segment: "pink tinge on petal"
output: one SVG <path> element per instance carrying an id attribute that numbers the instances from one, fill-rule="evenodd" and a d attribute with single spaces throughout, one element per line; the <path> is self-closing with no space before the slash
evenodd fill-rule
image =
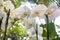
<path id="1" fill-rule="evenodd" d="M 54 12 L 57 8 L 58 10 L 58 8 L 57 4 L 51 4 L 48 6 L 48 10 L 52 12 Z"/>
<path id="2" fill-rule="evenodd" d="M 37 12 L 38 12 L 38 15 L 36 16 L 40 16 L 40 17 L 44 15 L 47 9 L 47 8 L 44 4 L 41 4 L 37 5 L 34 9 L 33 7 L 33 11 L 32 15 L 36 14 L 34 13 Z"/>
<path id="3" fill-rule="evenodd" d="M 26 7 L 28 6 L 22 5 L 24 6 L 21 6 L 18 8 L 12 11 L 12 15 L 13 13 L 12 17 L 14 14 L 14 18 L 15 16 L 16 18 L 24 16 L 24 14 L 26 11 L 29 15 L 31 12 L 30 8 Z"/>
<path id="4" fill-rule="evenodd" d="M 56 17 L 60 16 L 60 9 L 58 9 L 54 11 L 51 16 L 51 17 L 54 21 Z"/>

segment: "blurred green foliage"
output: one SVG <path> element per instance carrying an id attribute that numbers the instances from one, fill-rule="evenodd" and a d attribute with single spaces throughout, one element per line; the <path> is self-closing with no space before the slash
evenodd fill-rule
<path id="1" fill-rule="evenodd" d="M 30 2 L 38 4 L 45 4 L 47 7 L 50 3 L 55 2 L 56 2 L 59 7 L 60 5 L 60 0 L 27 0 Z"/>
<path id="2" fill-rule="evenodd" d="M 56 0 L 59 7 L 60 7 L 60 0 Z"/>
<path id="3" fill-rule="evenodd" d="M 23 38 L 28 36 L 27 31 L 28 33 L 27 29 L 23 28 L 23 26 L 21 24 L 17 23 L 16 23 L 18 19 L 16 20 L 15 20 L 12 26 L 13 27 L 8 28 L 7 33 L 7 38 L 12 38 L 12 40 L 19 40 L 17 39 L 22 38 L 23 40 Z"/>
<path id="4" fill-rule="evenodd" d="M 50 3 L 55 2 L 56 2 L 59 7 L 60 5 L 60 0 L 26 0 L 27 1 L 32 2 L 30 3 L 42 4 L 42 3 L 46 5 L 47 7 Z M 25 0 L 12 0 L 10 1 L 14 4 L 15 8 L 17 8 L 22 4 L 20 3 L 25 1 Z M 6 1 L 8 0 L 3 0 Z"/>
<path id="5" fill-rule="evenodd" d="M 17 24 L 14 26 L 17 26 L 13 28 L 12 26 L 13 30 L 12 28 L 12 31 L 10 27 L 7 31 L 7 35 L 11 37 L 12 37 L 14 37 L 12 36 L 17 37 L 16 35 L 21 36 L 19 37 L 24 37 L 26 32 L 28 31 L 24 30 L 26 29 L 22 30 L 23 28 Z M 37 0 L 27 0 L 30 2 L 38 4 L 42 3 L 46 5 L 47 6 L 51 3 L 56 1 L 54 0 L 38 0 L 38 3 Z M 50 23 L 48 29 L 49 27 L 49 34 L 51 38 L 53 38 L 57 35 L 55 29 L 54 23 Z M 26 0 L 11 0 L 11 1 L 14 5 L 15 8 L 17 8 L 22 4 L 20 3 L 25 1 Z M 46 37 L 46 30 L 42 30 L 45 31 L 43 33 L 43 37 Z M 56 0 L 58 5 L 59 7 L 60 5 L 60 0 Z M 46 24 L 44 25 L 40 25 L 44 27 L 42 28 L 46 28 Z M 12 24 L 16 23 L 14 22 L 13 20 Z M 0 6 L 2 6 L 1 3 Z M 3 0 L 6 1 L 8 0 Z M 53 39 L 56 40 L 58 39 Z M 10 35 L 11 33 L 11 36 Z M 23 36 L 23 34 L 24 34 L 24 35 Z"/>
<path id="6" fill-rule="evenodd" d="M 24 0 L 10 0 L 13 4 L 15 8 L 17 8 L 22 4 L 20 3 L 26 1 Z M 7 1 L 9 0 L 5 0 L 3 1 Z"/>
<path id="7" fill-rule="evenodd" d="M 32 3 L 37 3 L 37 0 L 26 0 Z"/>
<path id="8" fill-rule="evenodd" d="M 18 8 L 21 4 L 21 2 L 25 1 L 23 0 L 12 0 L 10 1 L 14 4 L 15 8 Z"/>
<path id="9" fill-rule="evenodd" d="M 3 37 L 2 33 L 4 32 L 0 31 L 0 40 L 4 39 L 3 38 Z"/>
<path id="10" fill-rule="evenodd" d="M 49 23 L 49 28 L 48 26 L 49 30 L 49 37 L 54 38 L 56 36 L 57 36 L 55 28 L 54 23 L 50 22 L 52 23 Z M 47 34 L 46 33 L 47 28 L 45 31 L 44 28 L 46 28 L 46 24 L 44 25 L 39 25 L 43 27 L 43 35 L 42 33 L 43 37 L 46 37 Z"/>
<path id="11" fill-rule="evenodd" d="M 42 4 L 49 5 L 50 2 L 51 4 L 52 0 L 28 0 L 29 2 L 38 4 Z"/>

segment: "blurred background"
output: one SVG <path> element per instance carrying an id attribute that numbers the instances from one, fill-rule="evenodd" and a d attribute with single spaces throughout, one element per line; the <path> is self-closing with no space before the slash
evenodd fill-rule
<path id="1" fill-rule="evenodd" d="M 60 0 L 0 0 L 0 40 L 48 40 L 49 37 L 49 40 L 60 40 Z M 47 14 L 48 17 L 46 17 Z"/>

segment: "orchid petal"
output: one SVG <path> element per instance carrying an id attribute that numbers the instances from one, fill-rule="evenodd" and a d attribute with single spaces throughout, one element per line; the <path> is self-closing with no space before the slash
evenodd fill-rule
<path id="1" fill-rule="evenodd" d="M 4 7 L 6 7 L 6 10 L 9 10 L 10 8 L 11 12 L 14 8 L 14 6 L 12 2 L 11 1 L 8 1 L 4 2 Z"/>
<path id="2" fill-rule="evenodd" d="M 23 5 L 18 8 L 12 11 L 12 16 L 19 18 L 17 17 L 23 17 L 25 13 L 25 11 L 27 15 L 25 16 L 29 15 L 31 12 L 30 8 L 29 8 L 25 5 Z"/>

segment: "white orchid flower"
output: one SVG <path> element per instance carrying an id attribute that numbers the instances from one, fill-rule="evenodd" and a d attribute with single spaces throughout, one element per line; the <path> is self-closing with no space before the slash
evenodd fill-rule
<path id="1" fill-rule="evenodd" d="M 40 21 L 39 17 L 36 17 L 35 20 L 36 24 L 40 25 L 41 24 Z"/>
<path id="2" fill-rule="evenodd" d="M 26 28 L 27 28 L 30 33 L 30 35 L 32 35 L 36 34 L 36 23 L 38 26 L 37 25 L 38 29 L 38 33 L 41 37 L 42 36 L 43 30 L 43 28 L 39 26 L 41 24 L 38 17 L 34 17 L 36 18 L 28 18 L 28 19 L 25 23 Z M 37 19 L 37 20 L 36 21 L 36 19 Z"/>
<path id="3" fill-rule="evenodd" d="M 57 4 L 50 4 L 48 7 L 47 12 L 46 12 L 48 16 L 49 20 L 49 22 L 50 22 L 56 18 L 57 17 L 56 13 L 54 13 L 58 8 Z"/>
<path id="4" fill-rule="evenodd" d="M 60 19 L 56 18 L 60 16 L 60 8 L 59 10 L 57 5 L 52 5 L 50 9 L 51 11 L 49 12 L 52 12 L 48 14 L 50 22 L 52 19 L 55 25 L 55 28 L 58 36 L 59 35 L 60 36 L 59 30 L 60 31 L 59 25 L 60 23 L 56 21 L 59 21 Z M 56 20 L 55 21 L 55 19 L 56 19 Z"/>
<path id="5" fill-rule="evenodd" d="M 4 8 L 5 6 L 6 10 L 10 10 L 8 9 L 12 10 L 10 11 L 14 10 L 14 6 L 12 2 L 11 1 L 8 1 L 4 2 Z"/>
<path id="6" fill-rule="evenodd" d="M 18 18 L 21 17 L 19 18 L 24 17 L 29 16 L 29 15 L 31 12 L 30 8 L 25 5 L 23 5 L 18 8 L 12 11 L 12 15 L 14 18 Z"/>
<path id="7" fill-rule="evenodd" d="M 41 23 L 39 17 L 36 17 L 35 20 L 35 27 L 36 25 L 35 30 L 37 26 L 38 29 L 39 30 L 37 30 L 39 35 L 41 36 L 43 32 L 43 28 L 39 26 L 41 25 Z"/>
<path id="8" fill-rule="evenodd" d="M 6 13 L 0 10 L 0 18 L 4 17 L 3 18 L 2 23 L 1 27 L 3 28 L 0 29 L 4 30 L 5 26 L 6 18 Z"/>
<path id="9" fill-rule="evenodd" d="M 34 27 L 30 27 L 32 28 L 28 29 L 29 33 L 31 36 L 35 34 L 36 34 L 35 31 Z"/>
<path id="10" fill-rule="evenodd" d="M 60 16 L 56 18 L 54 22 L 55 26 L 55 30 L 56 30 L 58 36 L 60 37 Z"/>
<path id="11" fill-rule="evenodd" d="M 60 16 L 60 9 L 56 9 L 49 17 L 50 23 L 52 19 L 53 21 L 54 22 L 57 17 Z"/>
<path id="12" fill-rule="evenodd" d="M 54 19 L 52 15 L 56 15 L 53 13 L 57 8 L 58 10 L 58 6 L 56 4 L 52 4 L 48 6 L 48 8 L 43 4 L 39 4 L 41 5 L 37 5 L 33 10 L 30 17 L 36 17 L 37 15 L 40 19 L 43 18 L 41 19 L 46 19 L 45 14 L 47 14 L 49 19 L 49 23 L 50 22 Z"/>
<path id="13" fill-rule="evenodd" d="M 36 32 L 34 28 L 33 27 L 27 30 L 31 33 L 28 34 L 34 39 L 31 40 L 36 39 Z M 38 34 L 38 39 L 40 39 L 38 40 L 43 39 L 41 31 L 42 31 L 40 27 L 40 29 L 38 28 L 39 29 Z"/>
<path id="14" fill-rule="evenodd" d="M 35 25 L 35 18 L 28 18 L 25 23 L 25 25 L 28 29 L 34 27 Z"/>
<path id="15" fill-rule="evenodd" d="M 43 17 L 45 12 L 46 12 L 47 8 L 44 4 L 40 4 L 38 5 L 34 8 L 33 9 L 31 15 L 31 17 L 34 17 L 39 16 L 41 19 Z"/>
<path id="16" fill-rule="evenodd" d="M 40 24 L 41 25 L 40 19 L 37 17 L 34 18 L 28 18 L 25 22 L 25 26 L 29 29 L 33 27 L 36 28 L 36 24 L 38 24 L 38 28 Z"/>
<path id="17" fill-rule="evenodd" d="M 53 13 L 57 8 L 58 10 L 58 8 L 57 4 L 53 3 L 48 6 L 48 10 L 47 10 L 49 15 L 50 12 L 50 14 Z"/>

